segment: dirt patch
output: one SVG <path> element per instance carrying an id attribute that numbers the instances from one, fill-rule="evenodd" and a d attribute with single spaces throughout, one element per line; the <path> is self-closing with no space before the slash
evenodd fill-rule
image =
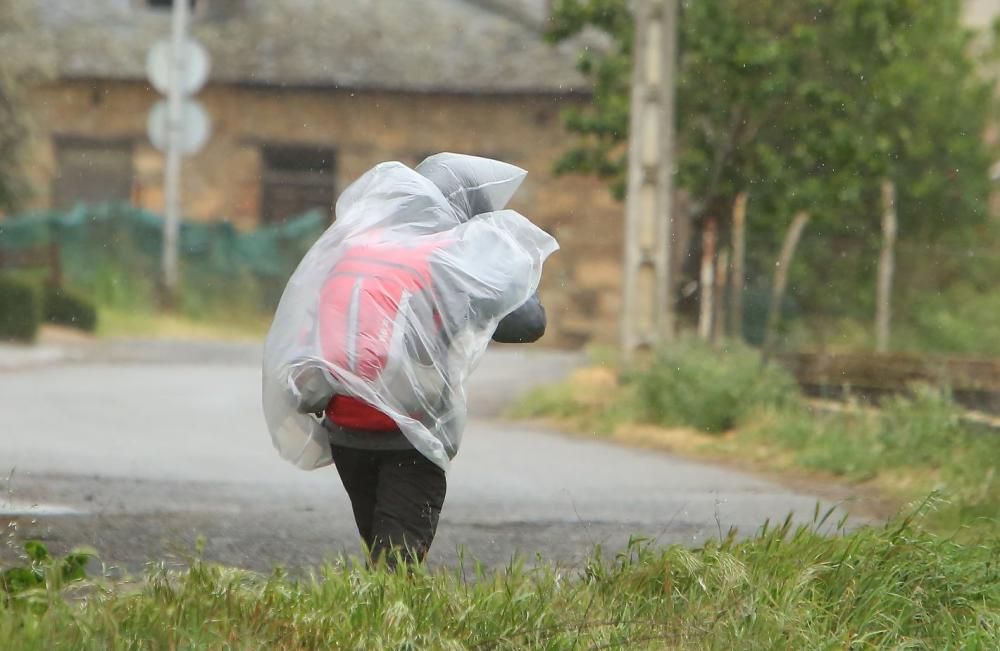
<path id="1" fill-rule="evenodd" d="M 95 338 L 93 335 L 73 328 L 62 326 L 48 324 L 41 326 L 38 337 L 38 343 L 48 345 L 82 344 L 94 342 Z"/>
<path id="2" fill-rule="evenodd" d="M 568 380 L 568 384 L 571 389 L 571 398 L 576 402 L 587 405 L 601 405 L 614 399 L 619 387 L 617 374 L 611 369 L 603 367 L 585 367 L 573 371 Z"/>

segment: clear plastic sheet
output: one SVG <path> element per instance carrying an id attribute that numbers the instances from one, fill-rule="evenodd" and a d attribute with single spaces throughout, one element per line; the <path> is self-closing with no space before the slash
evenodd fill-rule
<path id="1" fill-rule="evenodd" d="M 483 354 L 500 319 L 527 301 L 536 292 L 545 259 L 559 247 L 554 239 L 517 212 L 503 209 L 525 177 L 524 170 L 499 161 L 455 154 L 438 154 L 427 159 L 414 170 L 396 161 L 377 165 L 344 191 L 336 203 L 336 222 L 311 246 L 286 286 L 265 344 L 263 367 L 263 408 L 273 442 L 282 457 L 304 470 L 331 464 L 327 427 L 322 412 L 333 395 L 357 398 L 390 417 L 415 448 L 445 470 L 459 448 L 467 412 L 465 382 Z"/>

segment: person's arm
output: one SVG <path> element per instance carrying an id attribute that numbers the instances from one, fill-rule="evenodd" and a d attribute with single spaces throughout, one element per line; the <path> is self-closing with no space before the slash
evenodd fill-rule
<path id="1" fill-rule="evenodd" d="M 495 322 L 497 316 L 508 312 L 527 291 L 533 271 L 531 258 L 512 238 L 499 236 L 496 229 L 472 222 L 463 237 L 438 253 L 431 268 L 439 309 L 446 332 L 452 335 L 470 327 L 479 328 Z M 500 343 L 531 343 L 542 337 L 546 329 L 546 314 L 536 293 L 499 321 L 492 335 L 493 340 Z"/>
<path id="2" fill-rule="evenodd" d="M 493 335 L 493 340 L 499 343 L 531 343 L 536 341 L 544 335 L 546 328 L 546 314 L 537 293 L 523 304 L 500 321 Z"/>

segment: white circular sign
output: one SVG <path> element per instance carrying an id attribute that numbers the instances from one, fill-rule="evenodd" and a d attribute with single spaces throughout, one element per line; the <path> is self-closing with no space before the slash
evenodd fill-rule
<path id="1" fill-rule="evenodd" d="M 179 144 L 182 154 L 191 154 L 199 150 L 208 138 L 211 128 L 210 118 L 200 103 L 191 99 L 184 99 L 182 102 L 178 127 L 180 131 Z M 150 111 L 147 124 L 149 138 L 155 147 L 161 151 L 166 151 L 169 140 L 170 130 L 168 100 L 159 100 Z"/>
<path id="2" fill-rule="evenodd" d="M 179 56 L 180 66 L 179 74 L 181 92 L 186 95 L 192 95 L 201 89 L 207 79 L 210 66 L 209 55 L 202 45 L 195 41 L 187 39 L 182 42 Z M 172 48 L 170 41 L 164 40 L 156 43 L 149 51 L 146 64 L 147 75 L 154 88 L 162 94 L 167 94 L 169 88 Z"/>

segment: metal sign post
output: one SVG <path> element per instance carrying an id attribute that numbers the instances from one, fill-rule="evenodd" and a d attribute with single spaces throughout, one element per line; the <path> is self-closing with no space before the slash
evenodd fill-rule
<path id="1" fill-rule="evenodd" d="M 181 117 L 183 96 L 181 86 L 183 59 L 182 50 L 186 34 L 188 5 L 187 0 L 173 1 L 171 53 L 169 77 L 167 122 L 168 126 L 165 178 L 165 218 L 163 238 L 163 280 L 167 301 L 172 303 L 175 298 L 178 281 L 178 237 L 181 214 Z"/>
<path id="2" fill-rule="evenodd" d="M 677 0 L 641 0 L 637 3 L 633 57 L 633 80 L 631 101 L 624 265 L 624 305 L 621 337 L 624 356 L 629 361 L 639 350 L 651 348 L 674 337 L 674 302 L 671 273 L 672 209 L 672 179 L 674 168 L 674 121 Z"/>
<path id="3" fill-rule="evenodd" d="M 147 124 L 150 139 L 154 146 L 166 153 L 164 190 L 165 198 L 165 218 L 163 235 L 162 282 L 165 302 L 170 306 L 175 300 L 179 278 L 178 261 L 179 228 L 182 216 L 181 173 L 181 158 L 198 150 L 209 136 L 211 127 L 208 115 L 197 101 L 189 98 L 204 86 L 210 67 L 210 57 L 200 44 L 187 38 L 189 0 L 175 0 L 172 4 L 172 39 L 155 43 L 147 57 L 147 74 L 151 84 L 156 90 L 167 95 L 166 101 L 158 101 L 150 112 Z"/>

